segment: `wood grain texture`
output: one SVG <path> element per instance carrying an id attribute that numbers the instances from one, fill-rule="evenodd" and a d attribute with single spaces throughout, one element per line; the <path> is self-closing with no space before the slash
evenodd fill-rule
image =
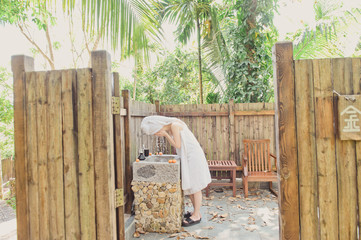
<path id="1" fill-rule="evenodd" d="M 93 120 L 91 116 L 93 115 L 92 104 L 92 86 L 91 69 L 79 69 L 77 72 L 77 113 L 78 135 L 78 145 L 79 167 L 79 171 L 78 175 L 79 181 L 79 210 L 80 220 L 81 240 L 96 239 L 95 204 L 95 175 L 94 164 L 93 141 Z"/>
<path id="2" fill-rule="evenodd" d="M 48 147 L 47 149 L 48 141 L 48 134 L 49 124 L 47 112 L 48 112 L 48 102 L 47 98 L 48 92 L 48 81 L 46 72 L 38 72 L 35 80 L 36 84 L 36 88 L 37 117 L 37 134 L 38 140 L 37 144 L 38 152 L 38 165 L 39 179 L 38 177 L 39 185 L 39 213 L 40 239 L 49 239 L 49 228 L 50 222 L 49 215 L 50 211 L 49 206 L 49 191 L 48 156 Z"/>
<path id="3" fill-rule="evenodd" d="M 294 78 L 294 73 L 293 50 L 291 41 L 282 43 L 276 43 L 273 49 L 274 73 L 275 88 L 276 110 L 276 125 L 278 132 L 276 139 L 278 148 L 277 158 L 279 163 L 278 170 L 280 181 L 279 185 L 280 191 L 279 197 L 280 213 L 280 239 L 299 239 L 299 214 L 298 173 L 297 150 L 295 108 L 295 100 L 294 91 L 295 87 Z"/>
<path id="4" fill-rule="evenodd" d="M 79 209 L 78 174 L 77 176 L 78 168 L 78 143 L 76 133 L 77 135 L 76 108 L 76 99 L 73 98 L 73 92 L 76 92 L 76 70 L 64 70 L 62 73 L 62 105 L 63 137 L 64 172 L 64 194 L 65 216 L 65 233 L 67 239 L 80 239 L 80 226 Z"/>
<path id="5" fill-rule="evenodd" d="M 318 228 L 318 221 L 317 210 L 318 206 L 317 181 L 316 142 L 315 135 L 315 116 L 313 86 L 313 68 L 311 60 L 300 60 L 295 62 L 296 106 L 298 155 L 299 171 L 299 183 L 300 205 L 300 239 L 319 239 Z"/>
<path id="6" fill-rule="evenodd" d="M 124 138 L 125 154 L 124 158 L 125 180 L 125 192 L 128 196 L 127 203 L 125 206 L 125 213 L 130 213 L 131 211 L 132 204 L 134 197 L 133 193 L 131 189 L 132 172 L 131 165 L 131 132 L 130 127 L 131 119 L 130 115 L 131 111 L 131 107 L 130 105 L 131 103 L 129 90 L 123 90 L 122 93 L 124 107 L 127 111 L 128 115 L 124 117 L 124 134 L 125 134 Z"/>
<path id="7" fill-rule="evenodd" d="M 358 212 L 358 216 L 360 220 L 361 216 L 361 166 L 361 141 L 356 141 L 356 162 L 357 174 L 357 190 L 358 196 L 357 195 Z M 354 58 L 353 60 L 352 58 L 353 79 L 353 93 L 356 94 L 360 95 L 361 93 L 361 58 Z M 361 231 L 359 231 L 358 234 L 358 239 L 361 239 Z M 358 224 L 359 229 L 361 229 L 361 222 L 359 219 Z"/>
<path id="8" fill-rule="evenodd" d="M 61 85 L 62 87 L 61 71 L 51 71 L 49 74 L 49 86 L 48 97 L 49 109 L 48 113 L 49 129 L 48 161 L 49 177 L 50 203 L 50 239 L 61 239 L 65 238 L 64 203 L 64 189 L 63 159 L 62 136 L 62 120 L 61 97 Z"/>
<path id="9" fill-rule="evenodd" d="M 338 205 L 339 227 L 339 236 L 346 239 L 357 239 L 357 189 L 355 149 L 355 141 L 347 140 L 349 141 L 341 141 L 337 136 L 336 141 L 336 150 L 338 194 Z M 339 93 L 345 95 L 349 95 L 353 94 L 352 62 L 350 58 L 342 58 L 338 59 L 332 59 L 332 68 L 333 88 Z"/>
<path id="10" fill-rule="evenodd" d="M 114 133 L 114 140 L 115 152 L 114 150 L 115 156 L 114 158 L 115 162 L 115 166 L 116 188 L 119 189 L 124 189 L 123 182 L 123 177 L 124 179 L 123 173 L 122 144 L 124 144 L 122 136 L 125 133 L 121 131 L 121 115 L 113 115 Z M 124 218 L 124 206 L 121 206 L 116 209 L 117 219 L 117 239 L 125 239 Z M 119 80 L 119 73 L 113 73 L 114 88 L 113 91 L 115 97 L 120 97 Z"/>
<path id="11" fill-rule="evenodd" d="M 115 183 L 113 133 L 113 126 L 111 106 L 111 80 L 112 76 L 110 71 L 111 65 L 110 55 L 105 51 L 93 51 L 91 55 L 92 71 L 93 76 L 92 80 L 93 94 L 93 121 L 94 137 L 93 141 L 94 151 L 95 173 L 96 220 L 97 232 L 97 239 L 116 239 L 116 221 L 114 197 Z"/>
<path id="12" fill-rule="evenodd" d="M 29 233 L 29 239 L 40 239 L 39 213 L 39 188 L 38 181 L 39 177 L 38 172 L 38 163 L 37 140 L 38 142 L 37 133 L 37 103 L 36 94 L 37 88 L 36 84 L 37 72 L 32 72 L 30 73 L 25 73 L 26 83 L 26 97 L 25 101 L 26 117 L 26 148 L 27 168 L 28 182 L 27 180 L 28 189 L 29 223 L 30 232 Z"/>
<path id="13" fill-rule="evenodd" d="M 233 99 L 229 101 L 229 135 L 230 153 L 229 160 L 235 161 L 235 147 L 236 149 L 235 142 L 235 115 L 234 117 L 235 110 L 234 101 Z"/>
<path id="14" fill-rule="evenodd" d="M 11 61 L 11 65 L 13 74 L 14 104 L 14 131 L 15 153 L 15 158 L 18 160 L 15 162 L 16 182 L 16 201 L 17 209 L 16 207 L 17 223 L 17 238 L 20 240 L 25 240 L 29 238 L 29 229 L 28 200 L 27 169 L 26 146 L 26 110 L 24 105 L 25 103 L 24 99 L 26 86 L 24 72 L 33 71 L 34 69 L 34 62 L 33 58 L 22 55 L 12 56 Z"/>
<path id="15" fill-rule="evenodd" d="M 315 118 L 316 128 L 317 162 L 318 180 L 319 214 L 319 223 L 320 239 L 338 239 L 338 219 L 336 216 L 338 215 L 337 202 L 337 184 L 335 160 L 335 136 L 333 126 L 333 108 L 332 91 L 331 66 L 331 62 L 328 58 L 324 60 L 313 60 L 314 93 L 315 99 Z"/>

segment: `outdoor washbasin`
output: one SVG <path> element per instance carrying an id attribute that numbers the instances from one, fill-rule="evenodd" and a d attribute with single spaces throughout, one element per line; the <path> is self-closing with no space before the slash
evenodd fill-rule
<path id="1" fill-rule="evenodd" d="M 183 200 L 180 176 L 180 157 L 176 155 L 154 155 L 146 158 L 145 160 L 133 163 L 133 174 L 132 189 L 134 193 L 135 225 L 136 231 L 141 232 L 153 232 L 172 233 L 181 231 L 181 225 L 183 214 Z M 177 163 L 168 163 L 172 159 L 176 159 Z"/>
<path id="2" fill-rule="evenodd" d="M 150 182 L 165 183 L 163 182 L 172 183 L 177 183 L 180 179 L 180 157 L 177 155 L 151 155 L 153 156 L 146 157 L 146 159 L 142 161 L 136 162 L 133 163 L 133 181 L 141 181 Z M 175 163 L 170 163 L 167 161 L 172 159 L 176 159 L 178 161 Z"/>

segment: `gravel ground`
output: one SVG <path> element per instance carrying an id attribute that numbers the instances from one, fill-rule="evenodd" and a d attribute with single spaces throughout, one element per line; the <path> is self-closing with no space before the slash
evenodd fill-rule
<path id="1" fill-rule="evenodd" d="M 5 202 L 7 201 L 0 200 L 0 240 L 13 240 L 17 239 L 16 234 L 16 214 L 14 210 Z"/>

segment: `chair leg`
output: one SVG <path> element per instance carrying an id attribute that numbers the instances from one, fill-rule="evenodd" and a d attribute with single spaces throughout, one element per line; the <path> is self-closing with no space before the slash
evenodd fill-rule
<path id="1" fill-rule="evenodd" d="M 209 184 L 206 188 L 206 197 L 210 196 L 209 195 Z"/>
<path id="2" fill-rule="evenodd" d="M 247 177 L 243 177 L 243 182 L 244 190 L 245 198 L 248 198 L 248 181 Z"/>
<path id="3" fill-rule="evenodd" d="M 232 183 L 233 185 L 232 184 L 233 192 L 233 197 L 236 197 L 236 170 L 232 170 L 231 172 L 232 178 Z"/>
<path id="4" fill-rule="evenodd" d="M 278 196 L 277 192 L 273 190 L 275 189 L 272 188 L 272 182 L 269 182 L 269 187 L 271 192 L 276 196 Z"/>

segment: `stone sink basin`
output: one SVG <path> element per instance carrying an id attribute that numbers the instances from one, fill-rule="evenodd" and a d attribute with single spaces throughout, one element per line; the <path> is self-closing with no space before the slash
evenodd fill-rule
<path id="1" fill-rule="evenodd" d="M 153 155 L 145 158 L 145 160 L 133 163 L 133 181 L 143 182 L 164 183 L 178 183 L 180 179 L 180 157 L 177 155 Z M 178 161 L 175 163 L 169 163 L 167 161 L 172 159 L 176 159 Z"/>

